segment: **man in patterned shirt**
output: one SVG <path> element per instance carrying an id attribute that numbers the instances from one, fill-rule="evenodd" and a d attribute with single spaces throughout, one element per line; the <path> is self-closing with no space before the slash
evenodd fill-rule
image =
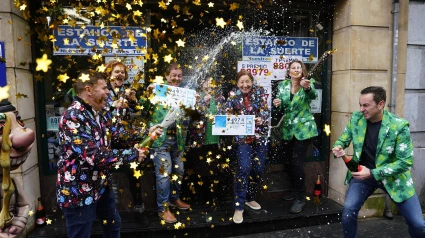
<path id="1" fill-rule="evenodd" d="M 365 201 L 379 187 L 389 195 L 405 219 L 408 226 L 411 237 L 425 237 L 425 223 L 418 198 L 415 191 L 410 171 L 413 161 L 413 146 L 411 141 L 408 121 L 398 117 L 384 110 L 386 99 L 386 90 L 381 87 L 371 86 L 362 90 L 359 101 L 361 110 L 353 113 L 348 124 L 340 138 L 336 141 L 332 150 L 336 157 L 341 157 L 345 155 L 344 149 L 352 142 L 354 151 L 353 160 L 360 164 L 362 169 L 358 172 L 347 172 L 346 182 L 349 186 L 342 216 L 342 221 L 344 237 L 356 237 L 358 212 Z"/>
<path id="2" fill-rule="evenodd" d="M 127 163 L 135 161 L 142 162 L 146 156 L 143 150 L 134 148 L 124 149 L 111 149 L 107 120 L 100 111 L 104 108 L 109 91 L 103 74 L 89 70 L 83 70 L 79 75 L 74 87 L 77 95 L 71 105 L 63 114 L 60 121 L 58 135 L 61 153 L 58 163 L 57 194 L 58 203 L 65 215 L 68 237 L 90 237 L 93 223 L 97 216 L 102 222 L 102 228 L 105 237 L 120 237 L 120 231 L 121 219 L 116 208 L 114 194 L 111 188 L 111 168 L 116 163 Z"/>

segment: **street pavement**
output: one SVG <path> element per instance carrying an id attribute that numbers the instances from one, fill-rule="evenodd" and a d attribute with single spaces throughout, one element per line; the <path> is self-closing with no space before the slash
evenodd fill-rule
<path id="1" fill-rule="evenodd" d="M 357 238 L 409 238 L 408 228 L 403 218 L 399 215 L 394 215 L 394 219 L 390 220 L 383 218 L 371 218 L 360 220 L 358 226 L 358 231 Z M 330 223 L 332 224 L 315 226 L 304 227 L 297 229 L 292 229 L 276 231 L 233 237 L 234 238 L 338 238 L 343 237 L 342 227 L 341 223 Z"/>

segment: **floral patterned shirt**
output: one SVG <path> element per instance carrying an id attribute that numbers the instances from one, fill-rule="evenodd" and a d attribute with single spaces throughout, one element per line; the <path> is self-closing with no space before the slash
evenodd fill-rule
<path id="1" fill-rule="evenodd" d="M 396 202 L 402 202 L 413 196 L 415 192 L 411 175 L 410 170 L 413 165 L 413 148 L 412 141 L 410 137 L 409 124 L 405 119 L 400 118 L 385 110 L 379 132 L 375 158 L 376 168 L 371 170 L 371 173 L 375 179 L 382 182 L 392 199 Z M 354 153 L 353 158 L 358 164 L 363 152 L 362 148 L 364 143 L 367 126 L 367 122 L 362 113 L 358 111 L 353 113 L 348 124 L 339 139 L 335 142 L 334 147 L 339 145 L 343 148 L 348 147 L 352 141 Z M 348 183 L 351 178 L 351 174 L 348 170 L 345 183 Z"/>
<path id="2" fill-rule="evenodd" d="M 110 148 L 110 141 L 107 136 L 109 132 L 108 122 L 102 113 L 96 113 L 91 106 L 86 103 L 79 97 L 75 97 L 74 101 L 70 106 L 63 114 L 60 120 L 58 136 L 61 154 L 58 162 L 57 181 L 57 196 L 59 207 L 72 208 L 87 206 L 99 200 L 105 190 L 111 183 L 111 170 L 113 164 L 120 163 L 128 163 L 134 161 L 138 158 L 138 150 L 134 148 L 118 150 Z"/>

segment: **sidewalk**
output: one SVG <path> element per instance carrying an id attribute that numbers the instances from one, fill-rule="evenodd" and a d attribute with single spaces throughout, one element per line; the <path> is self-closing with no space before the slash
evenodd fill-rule
<path id="1" fill-rule="evenodd" d="M 384 218 L 372 218 L 361 220 L 359 221 L 357 238 L 409 238 L 408 228 L 403 218 L 399 215 L 394 215 L 394 220 L 388 220 Z M 339 223 L 332 223 L 328 225 L 324 225 L 305 227 L 297 229 L 291 229 L 272 232 L 267 232 L 249 235 L 239 236 L 233 238 L 338 238 L 343 237 L 342 225 Z"/>

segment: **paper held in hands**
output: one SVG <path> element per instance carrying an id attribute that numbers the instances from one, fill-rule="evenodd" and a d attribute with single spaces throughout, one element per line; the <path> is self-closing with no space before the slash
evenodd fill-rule
<path id="1" fill-rule="evenodd" d="M 254 115 L 215 115 L 212 130 L 212 134 L 215 135 L 254 135 L 255 129 L 255 120 Z"/>
<path id="2" fill-rule="evenodd" d="M 152 103 L 157 104 L 157 103 L 167 105 L 171 107 L 178 107 L 183 106 L 186 108 L 190 108 L 194 109 L 195 103 L 196 103 L 195 90 L 194 90 L 161 84 L 156 84 L 153 93 L 154 97 L 151 100 Z"/>

